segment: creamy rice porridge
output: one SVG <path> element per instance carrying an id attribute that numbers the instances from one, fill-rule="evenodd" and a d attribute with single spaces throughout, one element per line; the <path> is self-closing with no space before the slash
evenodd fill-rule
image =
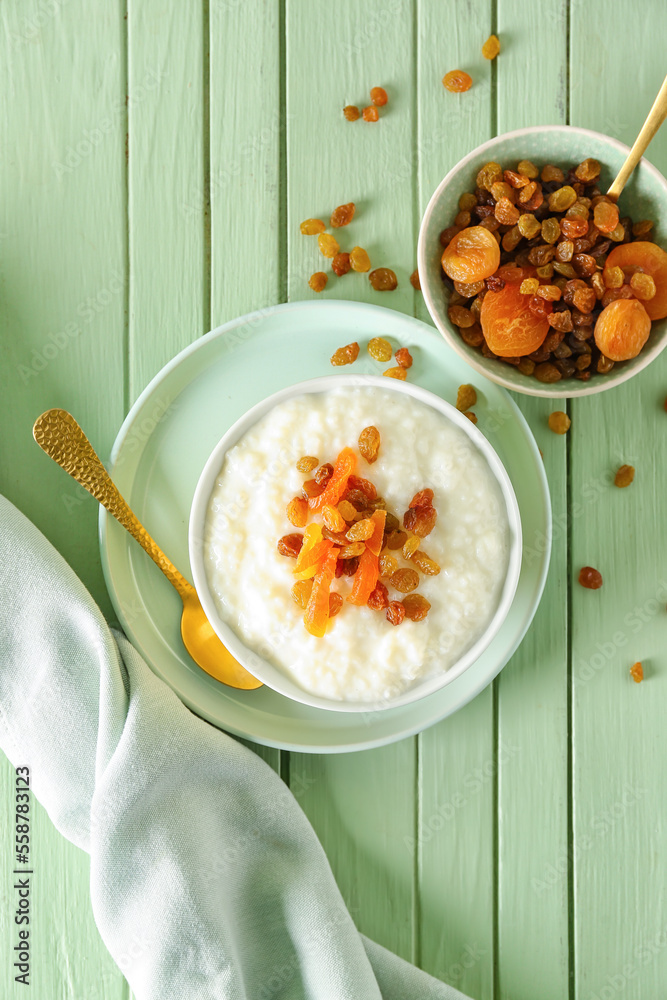
<path id="1" fill-rule="evenodd" d="M 220 616 L 248 647 L 267 659 L 305 691 L 328 699 L 379 702 L 395 697 L 420 680 L 449 669 L 484 632 L 498 605 L 507 570 L 510 542 L 506 507 L 500 488 L 484 458 L 465 433 L 440 413 L 414 398 L 373 386 L 358 386 L 302 395 L 279 404 L 253 426 L 226 455 L 208 505 L 204 549 L 207 578 Z M 383 612 L 345 602 L 322 638 L 309 634 L 304 626 L 304 613 L 291 596 L 296 561 L 279 553 L 276 540 L 298 530 L 287 521 L 286 506 L 311 476 L 298 471 L 295 463 L 303 456 L 317 456 L 320 463 L 333 463 L 342 449 L 352 447 L 357 453 L 357 475 L 370 479 L 400 522 L 415 492 L 431 487 L 438 516 L 432 532 L 420 540 L 420 548 L 442 567 L 438 576 L 421 574 L 416 591 L 432 605 L 425 619 L 392 625 Z M 380 429 L 381 443 L 378 458 L 371 466 L 358 453 L 358 434 L 370 424 Z M 345 598 L 350 592 L 353 578 L 342 576 L 334 580 L 331 588 Z M 386 579 L 390 601 L 403 599 Z M 401 557 L 400 566 L 412 566 Z"/>

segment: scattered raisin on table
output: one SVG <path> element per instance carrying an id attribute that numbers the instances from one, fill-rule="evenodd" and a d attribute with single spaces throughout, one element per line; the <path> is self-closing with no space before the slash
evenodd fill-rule
<path id="1" fill-rule="evenodd" d="M 373 424 L 366 427 L 362 430 L 358 440 L 359 450 L 362 456 L 369 464 L 373 464 L 377 460 L 381 441 L 379 430 Z"/>
<path id="2" fill-rule="evenodd" d="M 331 357 L 331 364 L 335 366 L 340 366 L 353 363 L 357 359 L 359 352 L 359 346 L 357 342 L 352 343 L 337 349 Z"/>
<path id="3" fill-rule="evenodd" d="M 277 543 L 278 550 L 281 555 L 296 558 L 298 555 L 303 544 L 303 535 L 300 533 L 293 533 L 282 536 Z"/>
<path id="4" fill-rule="evenodd" d="M 620 488 L 624 488 L 628 486 L 633 482 L 635 474 L 635 470 L 633 466 L 624 464 L 617 471 L 615 475 L 614 482 L 615 485 Z"/>
<path id="5" fill-rule="evenodd" d="M 602 577 L 599 571 L 589 566 L 581 568 L 578 578 L 578 582 L 585 588 L 595 590 L 600 588 L 603 582 Z"/>
<path id="6" fill-rule="evenodd" d="M 333 228 L 339 228 L 349 224 L 354 216 L 356 207 L 354 203 L 346 203 L 335 208 L 330 217 L 330 223 Z"/>
<path id="7" fill-rule="evenodd" d="M 482 54 L 485 59 L 492 60 L 496 58 L 500 51 L 500 43 L 498 37 L 492 33 L 482 46 Z"/>
<path id="8" fill-rule="evenodd" d="M 385 362 L 391 359 L 393 352 L 390 342 L 381 337 L 374 337 L 369 341 L 367 350 L 370 356 L 375 360 L 381 362 Z"/>
<path id="9" fill-rule="evenodd" d="M 411 274 L 409 279 L 412 286 L 415 290 L 420 291 L 421 287 L 418 269 L 415 269 Z"/>
<path id="10" fill-rule="evenodd" d="M 326 229 L 325 224 L 321 219 L 309 218 L 300 223 L 300 230 L 303 235 L 317 235 L 321 233 Z"/>
<path id="11" fill-rule="evenodd" d="M 350 252 L 350 262 L 352 270 L 363 273 L 370 271 L 371 264 L 369 256 L 366 250 L 360 247 L 356 246 Z"/>
<path id="12" fill-rule="evenodd" d="M 378 107 L 386 105 L 388 101 L 388 96 L 386 90 L 378 85 L 370 89 L 370 97 L 373 104 Z"/>
<path id="13" fill-rule="evenodd" d="M 296 462 L 296 467 L 299 472 L 305 473 L 309 473 L 315 469 L 319 464 L 318 458 L 313 456 L 303 456 Z"/>
<path id="14" fill-rule="evenodd" d="M 405 367 L 399 366 L 390 368 L 383 372 L 384 376 L 393 378 L 401 380 L 406 380 L 407 375 Z"/>
<path id="15" fill-rule="evenodd" d="M 323 291 L 328 281 L 328 276 L 323 272 L 315 272 L 310 276 L 308 283 L 312 290 L 318 293 Z"/>
<path id="16" fill-rule="evenodd" d="M 404 620 L 406 613 L 404 605 L 398 601 L 391 601 L 388 605 L 386 611 L 386 619 L 394 626 L 399 625 Z"/>
<path id="17" fill-rule="evenodd" d="M 412 366 L 413 362 L 412 356 L 407 348 L 404 347 L 397 350 L 395 354 L 395 359 L 401 367 L 408 369 Z"/>
<path id="18" fill-rule="evenodd" d="M 358 120 L 361 114 L 358 107 L 353 105 L 348 105 L 343 108 L 343 115 L 347 121 L 354 121 Z"/>
<path id="19" fill-rule="evenodd" d="M 397 278 L 395 272 L 389 268 L 381 267 L 370 272 L 369 276 L 369 280 L 374 290 L 379 291 L 390 291 L 395 290 L 398 284 Z"/>
<path id="20" fill-rule="evenodd" d="M 469 410 L 463 412 L 463 415 L 469 419 L 472 423 L 477 424 L 478 420 L 477 415 L 473 411 Z"/>
<path id="21" fill-rule="evenodd" d="M 477 403 L 477 393 L 473 386 L 468 384 L 464 384 L 459 387 L 457 392 L 456 409 L 462 412 L 468 410 Z"/>
<path id="22" fill-rule="evenodd" d="M 339 277 L 343 276 L 349 272 L 351 268 L 349 256 L 349 253 L 345 252 L 338 252 L 332 260 L 332 264 L 331 266 L 334 273 Z"/>
<path id="23" fill-rule="evenodd" d="M 323 232 L 318 237 L 318 246 L 322 255 L 328 258 L 334 258 L 340 249 L 339 243 L 333 235 Z"/>
<path id="24" fill-rule="evenodd" d="M 379 118 L 379 114 L 377 108 L 373 105 L 363 108 L 362 116 L 364 121 L 369 122 L 377 122 Z"/>
<path id="25" fill-rule="evenodd" d="M 472 79 L 470 75 L 464 71 L 460 70 L 453 70 L 446 73 L 442 80 L 443 86 L 449 91 L 455 93 L 460 93 L 469 90 L 472 85 Z"/>
<path id="26" fill-rule="evenodd" d="M 636 662 L 630 669 L 630 675 L 635 682 L 639 683 L 643 680 L 644 676 L 643 667 L 641 662 Z"/>
<path id="27" fill-rule="evenodd" d="M 553 411 L 548 418 L 548 426 L 554 433 L 562 435 L 568 431 L 571 425 L 571 420 L 567 413 L 560 411 Z"/>

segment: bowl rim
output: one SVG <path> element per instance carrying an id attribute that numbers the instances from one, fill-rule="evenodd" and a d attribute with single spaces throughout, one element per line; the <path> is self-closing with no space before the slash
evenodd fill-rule
<path id="1" fill-rule="evenodd" d="M 372 712 L 400 707 L 425 698 L 460 676 L 485 650 L 499 631 L 512 605 L 520 577 L 523 548 L 521 517 L 511 480 L 497 452 L 478 428 L 452 405 L 434 393 L 417 385 L 376 375 L 362 375 L 350 373 L 323 376 L 296 383 L 270 395 L 249 409 L 225 432 L 211 452 L 199 477 L 191 505 L 188 529 L 188 547 L 194 586 L 205 613 L 215 632 L 236 659 L 269 687 L 293 701 L 326 710 L 345 712 Z M 482 454 L 502 493 L 507 515 L 509 540 L 506 575 L 494 614 L 482 634 L 446 672 L 427 679 L 394 698 L 383 701 L 337 701 L 302 690 L 295 681 L 248 646 L 219 615 L 207 578 L 204 556 L 205 525 L 209 501 L 226 454 L 250 428 L 280 403 L 300 395 L 321 393 L 336 387 L 372 386 L 410 396 L 433 408 L 462 430 Z"/>
<path id="2" fill-rule="evenodd" d="M 604 141 L 626 156 L 631 148 L 621 141 L 594 130 L 578 126 L 562 125 L 544 125 L 522 128 L 502 133 L 474 148 L 450 169 L 433 193 L 422 216 L 418 238 L 418 268 L 423 296 L 431 319 L 448 344 L 473 368 L 481 374 L 509 390 L 530 396 L 555 399 L 572 398 L 593 395 L 616 387 L 643 371 L 667 346 L 667 329 L 649 350 L 640 352 L 641 362 L 632 369 L 621 369 L 615 374 L 598 383 L 587 384 L 582 382 L 580 388 L 557 389 L 558 383 L 548 387 L 534 379 L 536 386 L 523 388 L 485 364 L 477 355 L 473 356 L 462 350 L 460 340 L 442 321 L 439 314 L 439 308 L 427 277 L 429 252 L 426 243 L 426 231 L 443 192 L 454 177 L 482 152 L 492 149 L 502 141 L 540 133 L 575 133 Z M 644 157 L 639 162 L 667 192 L 667 180 L 653 164 Z"/>

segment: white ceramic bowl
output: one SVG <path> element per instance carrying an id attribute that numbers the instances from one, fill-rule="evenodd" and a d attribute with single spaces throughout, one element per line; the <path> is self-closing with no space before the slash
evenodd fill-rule
<path id="1" fill-rule="evenodd" d="M 542 126 L 505 133 L 476 148 L 459 162 L 444 178 L 429 201 L 421 223 L 418 247 L 418 267 L 421 286 L 431 318 L 450 346 L 476 370 L 505 387 L 529 395 L 557 398 L 588 395 L 608 389 L 627 380 L 649 365 L 667 344 L 667 318 L 653 322 L 648 343 L 636 358 L 616 364 L 608 375 L 593 374 L 587 383 L 572 377 L 553 384 L 543 384 L 534 377 L 521 374 L 516 368 L 504 362 L 486 358 L 477 350 L 465 344 L 455 326 L 450 322 L 447 312 L 449 292 L 441 277 L 439 233 L 452 224 L 458 209 L 458 200 L 461 194 L 474 189 L 476 174 L 485 163 L 495 160 L 505 168 L 514 168 L 520 159 L 529 159 L 541 167 L 548 162 L 563 167 L 575 166 L 589 155 L 602 163 L 601 188 L 605 191 L 630 151 L 623 143 L 594 131 L 567 126 Z M 628 214 L 636 221 L 646 218 L 654 219 L 655 242 L 667 248 L 667 181 L 653 165 L 643 158 L 625 188 L 619 201 L 621 216 Z"/>
<path id="2" fill-rule="evenodd" d="M 415 385 L 379 376 L 333 375 L 296 384 L 273 395 L 252 408 L 231 427 L 211 453 L 198 482 L 192 503 L 189 528 L 189 550 L 194 584 L 205 612 L 216 633 L 239 662 L 271 688 L 296 701 L 323 709 L 345 712 L 369 712 L 406 705 L 430 694 L 452 681 L 475 661 L 496 635 L 510 608 L 519 578 L 522 552 L 521 525 L 519 509 L 509 477 L 496 453 L 481 432 L 451 405 L 432 393 Z M 255 423 L 276 406 L 293 397 L 311 393 L 323 393 L 333 387 L 374 386 L 411 397 L 435 409 L 462 430 L 482 454 L 500 487 L 506 506 L 510 537 L 510 548 L 507 572 L 498 606 L 485 632 L 447 672 L 417 684 L 395 699 L 380 703 L 329 700 L 306 692 L 278 668 L 246 645 L 219 615 L 207 579 L 203 541 L 209 501 L 226 453 Z"/>

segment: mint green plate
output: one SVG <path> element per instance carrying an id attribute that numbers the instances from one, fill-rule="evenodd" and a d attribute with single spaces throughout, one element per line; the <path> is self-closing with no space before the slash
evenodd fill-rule
<path id="1" fill-rule="evenodd" d="M 478 391 L 478 426 L 499 453 L 514 486 L 522 518 L 524 553 L 521 574 L 513 605 L 496 638 L 474 664 L 442 690 L 402 708 L 348 714 L 317 709 L 295 703 L 266 687 L 248 693 L 225 687 L 198 668 L 185 651 L 179 633 L 181 604 L 178 595 L 145 553 L 104 509 L 100 515 L 100 544 L 106 582 L 119 620 L 129 638 L 153 669 L 195 713 L 224 730 L 268 746 L 311 752 L 344 752 L 384 745 L 418 732 L 458 710 L 489 684 L 511 656 L 530 624 L 542 593 L 549 561 L 551 522 L 549 494 L 541 457 L 524 418 L 504 389 L 471 370 L 432 327 L 392 310 L 359 303 L 328 300 L 281 305 L 242 317 L 213 331 L 179 354 L 155 377 L 135 403 L 122 426 L 112 451 L 110 473 L 147 530 L 189 579 L 188 522 L 193 492 L 208 456 L 225 431 L 252 405 L 292 383 L 332 372 L 327 358 L 341 345 L 357 340 L 362 348 L 358 361 L 345 373 L 379 374 L 388 366 L 375 363 L 364 351 L 370 336 L 387 336 L 395 346 L 408 346 L 415 359 L 408 378 L 453 403 L 460 383 L 472 382 Z"/>

